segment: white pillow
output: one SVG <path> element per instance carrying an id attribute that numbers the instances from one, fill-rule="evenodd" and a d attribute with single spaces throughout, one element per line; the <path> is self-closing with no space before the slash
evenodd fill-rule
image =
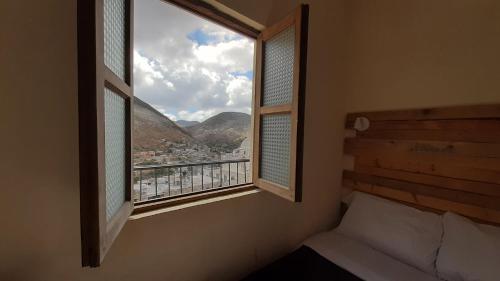
<path id="1" fill-rule="evenodd" d="M 437 262 L 437 270 L 440 278 L 451 281 L 466 280 L 496 281 L 500 280 L 500 228 L 487 225 L 477 224 L 464 217 L 449 212 L 444 215 L 443 221 L 444 223 L 444 234 L 441 248 L 439 251 Z"/>
<path id="2" fill-rule="evenodd" d="M 424 212 L 411 207 L 360 192 L 356 192 L 348 209 L 336 231 L 366 244 L 405 263 L 431 274 L 436 275 L 435 263 L 443 232 L 441 216 L 433 213 Z"/>

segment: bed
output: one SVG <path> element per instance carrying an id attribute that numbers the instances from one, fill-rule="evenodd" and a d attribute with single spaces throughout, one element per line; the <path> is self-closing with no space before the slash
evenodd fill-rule
<path id="1" fill-rule="evenodd" d="M 295 281 L 355 281 L 359 280 L 380 281 L 432 281 L 445 280 L 454 281 L 473 280 L 495 281 L 500 279 L 500 227 L 477 223 L 467 218 L 451 212 L 440 215 L 423 211 L 398 203 L 364 193 L 354 192 L 352 201 L 342 221 L 338 227 L 330 231 L 317 234 L 309 238 L 296 250 L 246 277 L 244 281 L 284 280 Z"/>
<path id="2" fill-rule="evenodd" d="M 253 273 L 243 280 L 248 281 L 266 280 L 329 281 L 335 280 L 344 281 L 366 280 L 381 281 L 395 280 L 420 281 L 438 281 L 436 277 L 429 275 L 369 247 L 334 231 L 330 231 L 316 235 L 307 240 L 301 247 L 270 265 Z"/>
<path id="3" fill-rule="evenodd" d="M 341 281 L 360 280 L 388 281 L 395 280 L 443 280 L 454 281 L 473 280 L 498 281 L 500 277 L 500 105 L 478 105 L 423 109 L 375 112 L 364 112 L 348 114 L 346 122 L 347 136 L 344 146 L 346 163 L 343 178 L 342 194 L 349 207 L 339 226 L 331 231 L 320 233 L 309 238 L 293 252 L 246 277 L 244 281 L 267 280 L 337 280 Z"/>
<path id="4" fill-rule="evenodd" d="M 422 239 L 428 241 L 419 241 L 418 235 L 424 235 L 425 228 L 440 228 L 440 222 L 431 222 L 439 216 L 432 214 L 430 219 L 426 213 L 380 198 L 365 194 L 354 192 L 351 196 L 353 201 L 339 227 L 330 231 L 317 234 L 306 240 L 299 248 L 282 258 L 247 277 L 244 281 L 271 280 L 306 280 L 310 281 L 331 280 L 349 281 L 354 280 L 394 281 L 398 280 L 419 281 L 437 281 L 436 276 L 425 272 L 425 265 L 421 266 L 423 270 L 407 264 L 396 257 L 404 258 L 408 254 L 390 246 L 386 246 L 378 242 L 386 240 L 389 235 L 384 235 L 382 232 L 395 232 L 410 238 L 405 241 L 397 241 L 402 248 L 406 248 L 408 252 L 419 252 L 407 245 L 410 239 L 414 239 L 417 246 L 430 248 L 423 253 L 424 258 L 434 259 L 443 231 L 427 231 L 435 239 Z M 418 231 L 410 230 L 409 232 L 390 225 L 393 220 L 406 227 L 410 226 Z M 356 233 L 371 232 L 374 238 L 378 237 L 378 241 L 371 239 L 365 239 Z M 383 228 L 383 231 L 378 233 L 373 231 L 374 227 Z M 372 221 L 361 226 L 358 226 L 367 220 Z M 420 219 L 432 221 L 421 223 Z M 431 257 L 427 257 L 425 252 L 430 253 Z M 377 215 L 384 219 L 376 219 Z M 367 215 L 366 210 L 372 211 Z M 413 219 L 418 216 L 418 220 Z M 409 263 L 413 262 L 410 258 Z M 419 261 L 414 262 L 418 265 Z"/>

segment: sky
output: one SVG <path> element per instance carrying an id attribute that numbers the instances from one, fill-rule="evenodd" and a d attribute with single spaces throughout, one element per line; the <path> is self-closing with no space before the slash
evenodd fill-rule
<path id="1" fill-rule="evenodd" d="M 134 2 L 134 95 L 150 104 L 172 120 L 189 120 L 202 121 L 221 112 L 232 111 L 250 113 L 251 108 L 253 69 L 254 41 L 213 23 L 160 0 L 142 0 Z"/>

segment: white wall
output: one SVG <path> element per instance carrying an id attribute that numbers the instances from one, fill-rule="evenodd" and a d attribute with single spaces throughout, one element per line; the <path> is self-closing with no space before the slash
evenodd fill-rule
<path id="1" fill-rule="evenodd" d="M 293 204 L 266 193 L 186 209 L 130 222 L 126 225 L 99 269 L 81 269 L 80 261 L 78 154 L 76 1 L 60 0 L 41 1 L 1 1 L 0 6 L 0 80 L 1 145 L 3 158 L 0 174 L 2 185 L 0 200 L 0 280 L 233 280 L 289 251 L 309 235 L 332 226 L 337 218 L 340 169 L 342 119 L 340 66 L 341 26 L 343 10 L 340 1 L 312 1 L 311 10 L 309 68 L 307 86 L 303 204 Z M 267 24 L 277 21 L 297 4 L 292 1 L 241 1 L 223 1 L 245 14 Z M 324 25 L 332 27 L 325 38 Z"/>
<path id="2" fill-rule="evenodd" d="M 348 88 L 346 106 L 349 111 L 415 108 L 431 106 L 456 105 L 500 102 L 500 1 L 490 0 L 440 0 L 432 1 L 410 0 L 357 0 L 346 2 L 347 66 Z"/>
<path id="3" fill-rule="evenodd" d="M 293 204 L 264 193 L 187 209 L 130 222 L 125 227 L 99 269 L 81 269 L 80 261 L 78 162 L 76 1 L 60 0 L 40 1 L 0 1 L 0 144 L 2 148 L 0 212 L 0 280 L 234 280 L 291 249 L 310 234 L 331 227 L 337 218 L 340 180 L 344 114 L 348 111 L 403 108 L 471 103 L 500 102 L 500 5 L 499 1 L 475 0 L 404 1 L 394 0 L 311 0 L 310 19 L 309 62 L 307 84 L 303 204 Z M 269 24 L 281 18 L 296 5 L 297 1 L 279 0 L 269 1 L 223 0 L 225 4 L 265 24 Z"/>

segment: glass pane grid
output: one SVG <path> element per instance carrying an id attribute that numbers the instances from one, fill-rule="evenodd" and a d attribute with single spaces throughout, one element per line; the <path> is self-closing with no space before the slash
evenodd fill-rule
<path id="1" fill-rule="evenodd" d="M 291 26 L 280 33 L 271 39 L 265 42 L 264 49 L 264 64 L 262 104 L 264 106 L 269 106 L 287 104 L 292 103 L 293 93 L 293 76 L 295 32 L 295 27 Z"/>
<path id="2" fill-rule="evenodd" d="M 126 177 L 125 173 L 126 169 L 126 136 L 125 132 L 126 124 L 125 100 L 120 96 L 105 87 L 104 101 L 105 129 L 105 155 L 106 199 L 106 216 L 108 220 L 116 214 L 125 201 L 125 191 Z"/>
<path id="3" fill-rule="evenodd" d="M 125 64 L 126 54 L 125 56 L 126 48 L 126 25 L 125 21 L 126 13 L 126 7 L 125 0 L 104 0 L 104 61 L 106 66 L 114 73 L 123 80 L 125 80 Z"/>
<path id="4" fill-rule="evenodd" d="M 261 148 L 260 177 L 268 181 L 287 187 L 289 187 L 290 146 L 291 132 L 291 119 L 290 115 L 284 114 L 278 115 L 266 115 L 262 117 L 261 130 Z"/>

